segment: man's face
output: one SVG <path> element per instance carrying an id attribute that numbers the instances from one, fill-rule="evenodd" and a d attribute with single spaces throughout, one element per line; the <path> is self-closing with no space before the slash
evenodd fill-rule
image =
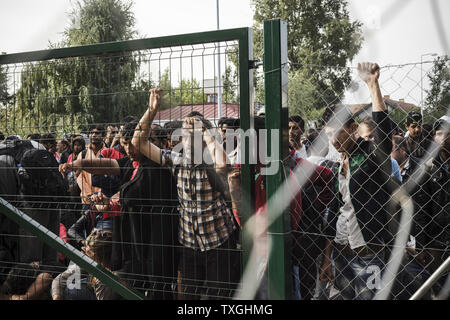
<path id="1" fill-rule="evenodd" d="M 120 143 L 128 157 L 129 157 L 131 161 L 140 161 L 142 157 L 141 153 L 138 150 L 138 149 L 133 146 L 131 142 L 131 139 L 125 139 L 121 138 L 120 141 Z"/>
<path id="2" fill-rule="evenodd" d="M 441 150 L 446 152 L 449 153 L 450 151 L 450 135 L 448 131 L 446 134 L 445 130 L 436 130 L 434 137 L 434 141 L 438 144 L 440 145 Z"/>
<path id="3" fill-rule="evenodd" d="M 421 124 L 417 122 L 412 122 L 411 124 L 407 125 L 406 124 L 406 128 L 409 132 L 409 136 L 412 138 L 416 138 L 420 137 L 422 130 Z"/>
<path id="4" fill-rule="evenodd" d="M 89 138 L 92 144 L 98 145 L 102 143 L 103 135 L 103 133 L 98 129 L 94 129 L 90 132 L 89 137 Z"/>
<path id="5" fill-rule="evenodd" d="M 106 136 L 106 140 L 110 142 L 112 142 L 112 141 L 118 132 L 118 128 L 115 126 L 108 126 L 107 129 Z"/>
<path id="6" fill-rule="evenodd" d="M 74 142 L 73 147 L 73 151 L 76 155 L 77 154 L 83 150 L 81 149 L 83 149 L 81 144 L 78 142 Z"/>
<path id="7" fill-rule="evenodd" d="M 168 136 L 167 145 L 170 150 L 171 150 L 179 143 L 181 139 L 175 140 L 177 139 L 172 140 L 172 136 L 170 133 Z"/>
<path id="8" fill-rule="evenodd" d="M 338 127 L 328 127 L 330 126 L 325 127 L 325 131 L 329 140 L 335 148 L 339 153 L 346 152 L 350 152 L 355 144 L 355 139 L 354 135 L 357 128 L 357 124 L 353 122 L 353 123 L 348 126 Z"/>
<path id="9" fill-rule="evenodd" d="M 56 151 L 60 153 L 64 151 L 65 150 L 65 146 L 62 142 L 61 144 L 61 141 L 58 141 L 56 147 Z"/>
<path id="10" fill-rule="evenodd" d="M 407 160 L 407 153 L 405 149 L 404 148 L 400 148 L 395 142 L 396 141 L 392 141 L 393 147 L 391 155 L 391 157 L 397 161 L 397 163 L 401 165 L 403 162 Z"/>
<path id="11" fill-rule="evenodd" d="M 358 132 L 361 137 L 367 141 L 373 141 L 375 138 L 372 131 L 369 126 L 363 123 L 361 123 L 358 127 Z"/>
<path id="12" fill-rule="evenodd" d="M 301 142 L 301 137 L 303 133 L 303 131 L 297 123 L 293 122 L 289 122 L 289 141 L 292 146 L 296 147 L 301 147 L 302 143 Z"/>

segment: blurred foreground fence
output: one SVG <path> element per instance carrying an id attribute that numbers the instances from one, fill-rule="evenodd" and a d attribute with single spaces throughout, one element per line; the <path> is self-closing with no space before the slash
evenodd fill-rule
<path id="1" fill-rule="evenodd" d="M 342 157 L 334 148 L 332 128 L 348 128 L 349 117 L 354 118 L 352 136 L 359 146 L 377 145 L 381 123 L 372 117 L 372 105 L 364 84 L 355 73 L 346 93 L 336 93 L 340 100 L 317 108 L 325 115 L 320 119 L 308 119 L 304 113 L 305 126 L 288 112 L 288 72 L 286 24 L 278 19 L 264 23 L 264 71 L 254 71 L 260 63 L 253 61 L 251 29 L 245 28 L 5 55 L 0 56 L 0 130 L 6 139 L 0 146 L 0 192 L 1 298 L 17 297 L 77 299 L 171 299 L 175 298 L 342 299 L 409 299 L 425 284 L 426 290 L 419 290 L 422 299 L 445 298 L 449 290 L 448 272 L 449 230 L 448 137 L 448 125 L 437 127 L 437 120 L 448 113 L 448 106 L 439 105 L 423 108 L 423 79 L 431 72 L 430 61 L 381 67 L 380 86 L 391 119 L 389 132 L 381 132 L 392 139 L 392 149 L 385 152 L 381 160 L 369 149 L 350 153 L 348 174 L 342 171 Z M 184 167 L 184 162 L 173 165 L 172 172 L 151 162 L 125 160 L 137 154 L 129 146 L 131 138 L 127 124 L 136 122 L 147 109 L 149 88 L 163 88 L 160 110 L 156 113 L 148 140 L 162 149 L 167 161 L 175 163 L 178 156 L 173 138 L 185 119 L 202 115 L 213 128 L 218 128 L 227 145 L 230 197 L 222 190 L 204 166 Z M 83 147 L 89 150 L 99 138 L 101 147 L 94 151 L 119 163 L 120 171 L 116 180 L 105 174 L 86 175 L 78 171 L 58 179 L 57 162 L 71 161 L 70 153 L 84 159 Z M 48 162 L 28 165 L 22 160 L 26 152 L 8 153 L 8 149 L 20 150 L 20 145 L 26 149 L 44 147 L 57 157 Z M 88 197 L 100 191 L 112 200 L 119 191 L 119 216 L 112 208 L 101 210 Z M 264 109 L 253 101 L 253 74 L 263 72 L 265 98 Z M 407 123 L 420 128 L 418 137 L 407 137 Z M 382 180 L 385 164 L 392 169 L 392 179 Z M 64 156 L 62 143 L 55 140 L 68 140 L 71 151 Z M 219 55 L 224 72 L 219 82 L 217 76 Z M 296 147 L 292 141 L 298 128 L 302 138 Z M 18 143 L 31 134 L 34 146 Z M 437 270 L 432 284 L 424 282 Z M 437 132 L 443 130 L 444 139 L 436 140 Z M 178 137 L 186 144 L 187 130 Z M 123 142 L 112 138 L 119 132 Z M 422 110 L 424 122 L 417 119 Z M 363 246 L 360 234 L 365 233 Z"/>

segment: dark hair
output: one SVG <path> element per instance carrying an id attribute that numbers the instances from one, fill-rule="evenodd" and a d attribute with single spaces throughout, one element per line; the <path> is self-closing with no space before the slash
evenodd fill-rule
<path id="1" fill-rule="evenodd" d="M 81 145 L 83 150 L 85 149 L 86 145 L 85 145 L 86 143 L 83 137 L 78 135 L 79 136 L 75 136 L 72 140 L 72 150 L 73 148 L 73 147 L 76 142 L 80 144 Z"/>
<path id="2" fill-rule="evenodd" d="M 38 141 L 41 139 L 41 135 L 38 133 L 31 133 L 33 134 L 29 134 L 27 137 L 27 139 L 31 139 L 32 140 L 40 142 Z"/>
<path id="3" fill-rule="evenodd" d="M 416 112 L 409 112 L 407 115 L 406 122 L 405 122 L 408 127 L 411 123 L 416 122 L 422 123 L 422 115 L 420 113 Z"/>
<path id="4" fill-rule="evenodd" d="M 168 138 L 167 134 L 167 130 L 161 127 L 155 127 L 151 129 L 151 135 L 149 138 L 149 139 L 153 136 L 158 139 L 163 140 Z"/>
<path id="5" fill-rule="evenodd" d="M 203 114 L 199 113 L 201 112 L 196 111 L 192 111 L 185 117 L 200 117 L 204 118 Z"/>
<path id="6" fill-rule="evenodd" d="M 264 117 L 259 116 L 255 116 L 254 119 L 254 128 L 257 132 L 259 135 L 259 130 L 264 129 L 266 128 L 265 119 Z"/>
<path id="7" fill-rule="evenodd" d="M 0 131 L 0 139 L 1 141 L 5 139 L 5 138 L 4 134 Z"/>
<path id="8" fill-rule="evenodd" d="M 17 265 L 12 267 L 9 272 L 4 283 L 5 288 L 9 294 L 25 294 L 30 286 L 32 285 L 36 278 L 40 274 L 39 268 L 34 267 L 32 264 L 23 264 Z"/>
<path id="9" fill-rule="evenodd" d="M 202 116 L 198 115 L 189 116 L 189 115 L 184 119 L 190 118 L 194 118 L 200 120 L 205 128 L 210 129 L 212 128 L 212 125 L 210 121 Z"/>
<path id="10" fill-rule="evenodd" d="M 123 139 L 128 140 L 132 139 L 137 125 L 139 122 L 136 118 L 135 120 L 125 123 L 120 131 L 120 137 Z"/>
<path id="11" fill-rule="evenodd" d="M 221 128 L 226 124 L 228 127 L 236 129 L 240 127 L 240 119 L 238 118 L 228 118 L 222 117 L 224 118 L 219 119 L 218 123 L 218 127 Z"/>
<path id="12" fill-rule="evenodd" d="M 164 129 L 166 129 L 166 133 L 169 135 L 170 135 L 177 129 L 181 128 L 183 123 L 182 121 L 178 120 L 173 120 L 175 121 L 171 121 L 164 124 Z"/>
<path id="13" fill-rule="evenodd" d="M 426 123 L 422 125 L 422 130 L 423 138 L 429 140 L 433 140 L 434 131 L 433 129 L 433 125 L 428 123 Z"/>
<path id="14" fill-rule="evenodd" d="M 367 117 L 363 118 L 359 123 L 359 125 L 363 124 L 367 126 L 368 126 L 371 131 L 375 130 L 376 126 L 376 125 L 372 118 L 373 117 Z"/>
<path id="15" fill-rule="evenodd" d="M 433 131 L 434 135 L 438 130 L 449 130 L 450 123 L 443 119 L 438 119 L 438 120 L 434 122 L 433 127 Z"/>
<path id="16" fill-rule="evenodd" d="M 90 133 L 95 129 L 97 129 L 102 135 L 103 137 L 105 134 L 105 127 L 103 125 L 99 124 L 91 124 L 89 127 L 89 133 Z"/>
<path id="17" fill-rule="evenodd" d="M 56 145 L 56 140 L 54 135 L 50 133 L 47 133 L 42 135 L 39 142 L 43 144 L 49 143 L 50 144 L 53 146 Z"/>
<path id="18" fill-rule="evenodd" d="M 409 155 L 407 143 L 405 138 L 401 136 L 397 135 L 394 135 L 392 138 L 392 139 L 394 143 L 397 147 L 397 149 L 402 149 L 406 151 Z"/>
<path id="19" fill-rule="evenodd" d="M 61 144 L 65 145 L 67 148 L 70 148 L 70 145 L 68 141 L 64 139 L 62 139 L 60 140 Z"/>
<path id="20" fill-rule="evenodd" d="M 293 122 L 297 124 L 302 131 L 304 131 L 304 128 L 305 124 L 303 118 L 299 115 L 289 116 L 289 122 Z"/>
<path id="21" fill-rule="evenodd" d="M 123 124 L 124 124 L 138 120 L 140 120 L 137 117 L 133 116 L 127 116 L 120 122 Z"/>

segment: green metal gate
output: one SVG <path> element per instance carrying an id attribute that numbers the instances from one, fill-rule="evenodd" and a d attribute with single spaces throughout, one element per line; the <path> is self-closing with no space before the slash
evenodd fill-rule
<path id="1" fill-rule="evenodd" d="M 189 73 L 191 80 L 190 85 L 178 88 L 178 93 L 182 103 L 189 103 L 193 101 L 183 101 L 183 92 L 188 94 L 184 100 L 189 100 L 195 90 L 205 91 L 205 84 L 193 86 L 196 69 L 199 64 L 202 74 L 207 72 L 208 65 L 207 59 L 214 59 L 218 46 L 225 47 L 222 54 L 233 56 L 239 81 L 234 88 L 238 98 L 240 123 L 244 131 L 253 127 L 252 33 L 250 28 L 235 29 L 99 44 L 85 46 L 0 55 L 0 63 L 1 71 L 7 74 L 7 85 L 10 95 L 0 102 L 2 107 L 0 116 L 1 122 L 0 129 L 5 135 L 18 134 L 24 135 L 35 130 L 61 134 L 84 129 L 73 127 L 76 121 L 88 123 L 90 119 L 83 114 L 83 108 L 91 104 L 100 105 L 111 105 L 108 114 L 99 115 L 106 118 L 123 113 L 122 107 L 134 103 L 138 106 L 134 110 L 139 116 L 144 110 L 148 93 L 132 81 L 126 80 L 127 62 L 139 61 L 139 65 L 134 69 L 135 74 L 146 74 L 149 87 L 155 84 L 150 75 L 157 73 L 160 82 L 165 75 L 169 77 L 168 84 L 174 83 L 171 78 L 175 73 L 181 81 L 185 78 L 183 74 Z M 0 212 L 35 236 L 73 261 L 127 299 L 142 299 L 143 295 L 126 287 L 110 272 L 59 238 L 53 233 L 7 202 L 0 198 Z M 244 163 L 241 168 L 242 176 L 242 192 L 243 196 L 241 221 L 245 224 L 253 211 L 254 177 L 252 164 Z M 60 79 L 63 83 L 72 64 L 84 68 L 85 74 L 73 74 L 70 80 L 75 85 L 79 83 L 89 83 L 90 87 L 79 88 L 75 91 L 60 87 L 55 79 Z M 249 254 L 250 246 L 243 238 L 242 245 L 242 255 L 244 267 Z M 175 93 L 175 89 L 170 92 L 166 100 L 175 103 Z M 69 112 L 74 110 L 78 112 L 77 118 Z M 185 70 L 184 65 L 189 65 L 191 72 Z M 90 70 L 100 76 L 90 75 Z M 33 81 L 39 85 L 28 85 Z M 245 153 L 249 155 L 247 143 Z M 91 78 L 86 82 L 86 74 Z M 128 86 L 121 85 L 128 81 Z M 114 64 L 121 65 L 115 69 Z"/>

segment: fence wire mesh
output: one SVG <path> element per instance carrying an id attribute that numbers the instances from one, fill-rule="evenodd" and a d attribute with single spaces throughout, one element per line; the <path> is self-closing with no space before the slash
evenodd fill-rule
<path id="1" fill-rule="evenodd" d="M 385 298 L 402 300 L 409 299 L 446 260 L 449 254 L 448 157 L 448 105 L 426 104 L 424 100 L 430 91 L 423 88 L 422 82 L 426 82 L 432 69 L 429 61 L 382 67 L 379 81 L 384 102 L 390 115 L 390 130 L 386 132 L 386 125 L 372 114 L 372 105 L 361 90 L 366 85 L 355 75 L 345 100 L 326 106 L 323 118 L 305 125 L 301 118 L 291 117 L 289 126 L 290 138 L 294 143 L 300 133 L 304 140 L 293 148 L 291 157 L 284 166 L 292 170 L 297 167 L 309 174 L 303 178 L 300 194 L 293 197 L 290 207 L 291 218 L 301 214 L 298 225 L 292 225 L 292 250 L 293 268 L 292 277 L 296 296 L 303 299 L 324 300 L 372 299 L 382 289 L 391 286 Z M 405 192 L 404 196 L 412 200 L 411 214 L 407 222 L 412 226 L 407 228 L 408 238 L 403 242 L 396 242 L 400 218 L 405 215 L 396 199 L 399 191 Z M 429 299 L 448 296 L 448 286 L 444 286 L 448 275 L 448 269 L 441 273 L 437 282 L 422 298 Z M 395 256 L 394 252 L 400 246 L 399 271 L 388 269 L 388 261 Z M 383 177 L 383 170 L 390 173 L 391 178 Z M 309 164 L 304 164 L 303 159 L 309 160 Z M 352 105 L 349 101 L 359 101 Z M 390 281 L 387 273 L 392 273 Z"/>
<path id="2" fill-rule="evenodd" d="M 158 87 L 162 89 L 160 106 L 149 131 L 138 138 L 153 144 L 168 158 L 181 140 L 180 130 L 186 117 L 200 117 L 212 128 L 239 129 L 240 108 L 239 99 L 239 56 L 237 40 L 223 42 L 175 46 L 137 51 L 2 65 L 1 133 L 1 197 L 116 275 L 123 284 L 144 294 L 151 299 L 202 298 L 231 299 L 240 280 L 241 260 L 241 244 L 231 206 L 226 206 L 219 190 L 207 182 L 206 167 L 184 167 L 182 163 L 163 166 L 131 143 L 140 118 L 149 107 L 149 89 Z M 1 268 L 2 298 L 25 299 L 62 299 L 105 300 L 122 298 L 116 292 L 31 234 L 1 215 Z M 218 56 L 224 74 L 220 82 L 217 78 Z M 86 160 L 82 170 L 72 167 L 77 160 Z M 218 91 L 222 94 L 222 109 L 218 105 Z"/>
<path id="3" fill-rule="evenodd" d="M 252 286 L 257 299 L 267 298 L 266 265 L 271 246 L 267 238 L 255 239 L 256 262 L 248 265 L 257 280 L 242 279 L 240 197 L 251 196 L 240 193 L 241 165 L 246 158 L 240 154 L 241 141 L 234 135 L 225 134 L 240 127 L 238 56 L 236 41 L 135 51 L 131 53 L 80 57 L 0 66 L 7 86 L 1 101 L 1 130 L 5 136 L 0 149 L 1 187 L 0 196 L 118 276 L 122 282 L 154 299 L 201 298 L 220 299 L 237 297 L 242 286 Z M 426 93 L 421 81 L 432 70 L 430 61 L 382 67 L 379 81 L 391 122 L 372 116 L 370 98 L 362 91 L 365 85 L 356 74 L 345 99 L 321 106 L 325 113 L 321 119 L 289 117 L 290 157 L 283 162 L 288 183 L 282 186 L 279 209 L 288 207 L 291 218 L 292 298 L 325 300 L 334 299 L 372 299 L 379 290 L 391 284 L 387 299 L 409 299 L 447 258 L 449 253 L 448 124 L 436 122 L 441 115 L 448 114 L 448 105 L 425 108 L 423 122 L 420 113 Z M 120 299 L 119 295 L 32 235 L 0 215 L 2 297 L 21 299 Z M 211 154 L 207 152 L 210 131 L 218 128 L 221 138 L 217 139 L 227 153 L 228 185 L 224 190 L 210 172 L 223 170 L 217 158 L 217 144 Z M 263 232 L 270 221 L 260 222 L 266 202 L 265 175 L 255 176 L 255 218 L 242 227 L 242 231 L 262 225 Z M 404 229 L 409 241 L 396 242 L 400 220 L 407 215 L 405 198 L 412 199 L 413 207 L 409 221 L 412 227 Z M 254 148 L 265 146 L 260 140 L 265 121 L 263 112 L 256 110 Z M 148 110 L 149 89 L 162 87 L 159 112 Z M 445 293 L 448 270 L 423 298 L 430 299 Z M 400 266 L 389 281 L 387 264 L 398 247 L 401 252 Z M 225 72 L 221 84 L 215 79 L 219 51 Z M 45 150 L 51 153 L 17 152 L 8 157 L 5 152 L 19 148 Z M 200 165 L 186 166 L 185 159 L 195 160 L 197 150 L 201 150 Z M 221 86 L 223 111 L 219 111 L 216 96 Z M 187 138 L 195 135 L 196 129 L 201 129 L 200 144 Z M 213 160 L 210 167 L 202 166 L 205 154 Z M 77 160 L 78 169 L 63 164 Z M 337 149 L 350 151 L 348 157 L 341 156 Z M 266 163 L 256 162 L 257 171 Z"/>

